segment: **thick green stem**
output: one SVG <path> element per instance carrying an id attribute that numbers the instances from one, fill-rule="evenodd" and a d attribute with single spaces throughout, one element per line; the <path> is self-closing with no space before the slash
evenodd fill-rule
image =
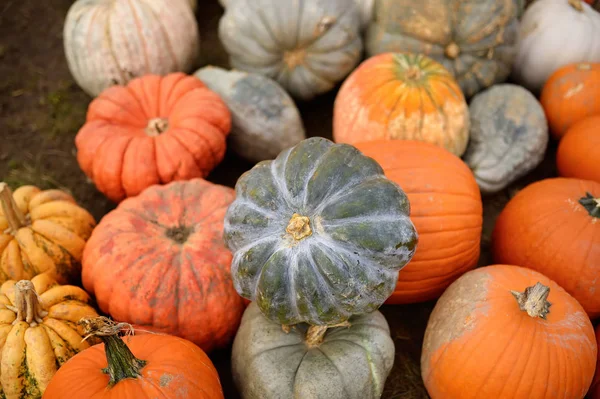
<path id="1" fill-rule="evenodd" d="M 600 218 L 600 198 L 594 198 L 590 193 L 586 193 L 586 196 L 581 198 L 579 202 L 588 212 L 592 217 Z"/>

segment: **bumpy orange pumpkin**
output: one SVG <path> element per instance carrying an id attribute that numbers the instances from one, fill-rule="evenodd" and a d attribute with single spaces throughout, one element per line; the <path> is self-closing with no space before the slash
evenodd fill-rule
<path id="1" fill-rule="evenodd" d="M 34 186 L 20 186 L 13 194 L 6 183 L 0 183 L 0 283 L 10 279 L 15 280 L 28 279 L 45 272 L 62 284 L 80 282 L 81 259 L 85 244 L 96 224 L 92 215 L 84 209 L 78 206 L 72 196 L 62 191 L 54 189 L 43 191 Z"/>
<path id="2" fill-rule="evenodd" d="M 418 302 L 437 298 L 457 278 L 465 272 L 475 267 L 478 261 L 480 252 L 480 238 L 482 227 L 482 203 L 479 189 L 472 172 L 462 160 L 444 149 L 432 144 L 422 142 L 397 140 L 357 143 L 356 147 L 366 155 L 372 157 L 382 166 L 387 177 L 400 185 L 408 196 L 411 206 L 410 217 L 419 235 L 419 244 L 412 260 L 400 273 L 396 289 L 387 302 L 394 304 Z"/>
<path id="3" fill-rule="evenodd" d="M 386 53 L 369 58 L 362 63 L 344 82 L 335 100 L 333 126 L 333 137 L 336 142 L 353 144 L 358 142 L 382 139 L 397 139 L 425 141 L 438 145 L 459 156 L 466 150 L 469 134 L 469 116 L 467 104 L 458 84 L 449 72 L 440 64 L 422 54 Z"/>
<path id="4" fill-rule="evenodd" d="M 160 331 L 190 340 L 206 351 L 228 344 L 236 332 L 245 306 L 241 298 L 234 289 L 230 272 L 232 255 L 223 242 L 223 220 L 227 208 L 234 198 L 234 189 L 213 184 L 201 179 L 173 182 L 165 186 L 155 185 L 136 197 L 128 198 L 102 219 L 92 235 L 84 251 L 82 279 L 84 288 L 95 295 L 100 309 L 118 320 L 136 325 L 143 329 Z"/>
<path id="5" fill-rule="evenodd" d="M 592 180 L 600 182 L 600 115 L 584 119 L 576 123 L 568 130 L 566 135 L 561 140 L 559 144 L 556 157 L 557 167 L 560 176 Z"/>
<path id="6" fill-rule="evenodd" d="M 597 347 L 592 324 L 579 303 L 556 283 L 540 273 L 518 266 L 494 265 L 470 271 L 454 282 L 439 299 L 430 317 L 425 333 L 421 362 L 423 380 L 432 399 L 567 399 L 583 399 L 591 383 L 596 363 Z"/>
<path id="7" fill-rule="evenodd" d="M 224 157 L 227 137 L 231 124 L 231 117 L 228 108 L 218 95 L 210 90 L 197 78 L 180 73 L 174 73 L 166 76 L 148 75 L 132 80 L 125 86 L 114 86 L 103 91 L 89 106 L 86 123 L 76 135 L 77 159 L 82 170 L 109 199 L 117 202 L 127 197 L 136 195 L 151 185 L 206 176 Z"/>
<path id="8" fill-rule="evenodd" d="M 492 236 L 492 250 L 495 263 L 518 264 L 538 271 L 552 279 L 579 301 L 591 318 L 600 316 L 600 220 L 600 183 L 572 178 L 552 178 L 536 182 L 526 187 L 510 200 L 497 219 Z"/>

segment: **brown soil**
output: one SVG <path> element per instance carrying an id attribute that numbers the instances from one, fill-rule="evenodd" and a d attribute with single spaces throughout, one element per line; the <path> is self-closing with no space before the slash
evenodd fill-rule
<path id="1" fill-rule="evenodd" d="M 26 184 L 33 184 L 45 188 L 57 187 L 71 192 L 84 207 L 90 210 L 98 220 L 115 206 L 96 190 L 79 169 L 75 156 L 74 137 L 84 121 L 87 107 L 91 99 L 74 82 L 67 68 L 62 45 L 62 29 L 65 16 L 73 0 L 4 0 L 0 7 L 0 179 L 9 183 L 12 188 Z M 389 322 L 396 345 L 396 364 L 387 382 L 384 398 L 428 398 L 419 375 L 420 346 L 424 329 L 433 303 L 409 306 L 384 306 L 382 310 Z M 480 265 L 491 264 L 488 248 L 490 235 L 496 216 L 511 196 L 531 181 L 555 175 L 554 162 L 555 144 L 551 145 L 544 163 L 528 176 L 501 193 L 484 199 L 485 220 Z M 202 41 L 202 56 L 198 63 L 198 67 L 210 64 L 228 67 L 227 57 L 218 39 L 217 32 L 218 21 L 223 11 L 216 0 L 199 1 L 198 19 Z M 331 138 L 331 119 L 335 91 L 299 105 L 308 135 Z M 240 174 L 253 166 L 229 153 L 225 160 L 209 177 L 211 181 L 233 187 Z M 230 350 L 210 354 L 219 371 L 227 399 L 239 397 L 232 384 L 229 364 Z"/>

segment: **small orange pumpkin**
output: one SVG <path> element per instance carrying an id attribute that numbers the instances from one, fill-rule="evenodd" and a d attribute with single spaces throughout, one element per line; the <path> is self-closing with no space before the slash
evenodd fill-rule
<path id="1" fill-rule="evenodd" d="M 422 378 L 432 399 L 512 399 L 519 398 L 536 399 L 583 399 L 593 379 L 597 355 L 597 347 L 593 326 L 580 304 L 556 283 L 538 272 L 518 266 L 494 265 L 470 271 L 454 282 L 439 299 L 430 317 L 425 333 L 421 361 Z"/>
<path id="2" fill-rule="evenodd" d="M 573 125 L 561 140 L 558 147 L 556 159 L 559 175 L 565 177 L 571 177 L 596 181 L 600 183 L 600 115 L 596 115 L 582 120 Z"/>
<path id="3" fill-rule="evenodd" d="M 132 80 L 125 86 L 113 86 L 103 91 L 89 106 L 86 122 L 76 136 L 77 157 L 80 167 L 102 193 L 117 203 L 126 197 L 137 195 L 150 185 L 168 183 L 175 180 L 185 180 L 197 177 L 206 177 L 212 169 L 222 161 L 231 124 L 230 112 L 220 97 L 209 89 L 198 78 L 181 73 L 173 73 L 165 76 L 147 75 Z"/>
<path id="4" fill-rule="evenodd" d="M 400 271 L 397 286 L 387 303 L 396 304 L 419 302 L 437 298 L 456 278 L 477 265 L 480 252 L 480 238 L 482 227 L 482 203 L 479 188 L 471 170 L 461 159 L 442 148 L 432 144 L 416 141 L 395 140 L 357 143 L 356 147 L 366 155 L 372 157 L 383 167 L 386 177 L 399 184 L 408 196 L 411 208 L 410 217 L 419 235 L 419 243 L 415 254 L 411 261 Z"/>
<path id="5" fill-rule="evenodd" d="M 589 116 L 600 114 L 600 97 L 598 93 L 600 89 L 600 63 L 578 63 L 564 66 L 555 71 L 544 85 L 540 97 L 540 101 L 545 111 L 549 123 L 550 131 L 554 138 L 558 139 L 562 138 L 569 128 L 579 121 Z"/>
<path id="6" fill-rule="evenodd" d="M 335 100 L 333 122 L 333 137 L 336 142 L 349 144 L 384 139 L 418 140 L 432 143 L 440 146 L 459 156 L 465 152 L 469 136 L 469 116 L 467 104 L 458 84 L 448 70 L 432 59 L 422 54 L 396 53 L 385 53 L 368 58 L 349 76 L 340 89 Z"/>
<path id="7" fill-rule="evenodd" d="M 536 182 L 526 187 L 510 200 L 497 219 L 492 236 L 492 252 L 495 263 L 517 264 L 539 271 L 555 281 L 580 302 L 591 318 L 600 316 L 600 259 L 600 183 L 592 181 L 569 178 L 552 178 Z"/>

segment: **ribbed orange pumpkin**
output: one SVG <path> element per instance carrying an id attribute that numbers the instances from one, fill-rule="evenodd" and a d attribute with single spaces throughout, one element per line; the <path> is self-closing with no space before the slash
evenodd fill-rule
<path id="1" fill-rule="evenodd" d="M 224 157 L 227 137 L 231 124 L 231 117 L 228 108 L 218 95 L 210 90 L 197 78 L 180 73 L 174 73 L 166 76 L 148 75 L 132 80 L 125 86 L 114 86 L 104 91 L 89 105 L 86 122 L 76 136 L 77 158 L 82 170 L 109 199 L 117 202 L 127 197 L 136 195 L 151 185 L 206 176 Z"/>
<path id="2" fill-rule="evenodd" d="M 423 54 L 384 53 L 370 58 L 362 63 L 344 82 L 335 100 L 333 123 L 333 137 L 336 142 L 354 144 L 358 142 L 386 139 L 418 140 L 432 143 L 445 148 L 456 155 L 461 156 L 466 149 L 469 135 L 469 116 L 467 104 L 458 84 L 449 72 L 440 64 Z"/>
<path id="3" fill-rule="evenodd" d="M 555 71 L 545 83 L 540 96 L 540 101 L 545 111 L 549 123 L 550 131 L 554 138 L 560 139 L 573 124 L 590 116 L 600 114 L 600 98 L 598 94 L 600 90 L 600 63 L 578 63 L 564 66 Z"/>
<path id="4" fill-rule="evenodd" d="M 419 235 L 419 242 L 415 255 L 409 264 L 401 270 L 395 291 L 386 303 L 394 304 L 413 303 L 437 298 L 460 275 L 476 266 L 480 252 L 480 238 L 482 227 L 482 203 L 478 186 L 471 170 L 461 159 L 440 147 L 424 142 L 398 140 L 357 143 L 356 147 L 366 155 L 372 157 L 382 166 L 387 177 L 400 185 L 408 196 L 411 207 L 410 217 L 416 228 Z"/>
<path id="5" fill-rule="evenodd" d="M 538 272 L 519 266 L 493 265 L 470 271 L 453 283 L 439 299 L 431 315 L 425 332 L 421 362 L 423 380 L 432 399 L 583 399 L 593 379 L 597 353 L 597 347 L 593 326 L 579 303 L 556 283 Z"/>
<path id="6" fill-rule="evenodd" d="M 572 178 L 552 178 L 536 182 L 526 187 L 510 200 L 497 219 L 492 236 L 492 250 L 495 263 L 517 264 L 536 270 L 551 278 L 578 300 L 591 318 L 600 317 L 600 204 L 600 183 Z"/>
<path id="7" fill-rule="evenodd" d="M 234 190 L 199 179 L 189 181 L 173 182 L 164 186 L 154 185 L 136 197 L 128 198 L 101 220 L 87 244 L 83 256 L 82 282 L 87 291 L 94 294 L 101 310 L 118 320 L 136 325 L 143 329 L 155 330 L 178 336 L 193 342 L 207 352 L 228 344 L 237 330 L 245 305 L 233 286 L 230 270 L 232 255 L 223 242 L 223 220 L 227 208 L 234 198 Z"/>
<path id="8" fill-rule="evenodd" d="M 600 115 L 584 119 L 574 124 L 560 141 L 557 152 L 556 159 L 558 171 L 560 176 L 592 180 L 600 182 Z"/>
<path id="9" fill-rule="evenodd" d="M 589 395 L 591 399 L 600 399 L 600 351 L 598 354 L 596 366 L 596 373 L 591 387 L 590 388 Z M 596 328 L 596 339 L 597 345 L 600 345 L 600 324 Z"/>

